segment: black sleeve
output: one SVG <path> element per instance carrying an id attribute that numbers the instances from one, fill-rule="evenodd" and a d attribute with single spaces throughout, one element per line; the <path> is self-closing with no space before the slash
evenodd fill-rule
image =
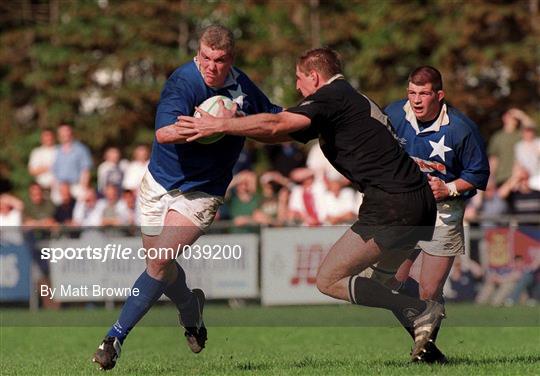
<path id="1" fill-rule="evenodd" d="M 319 137 L 319 133 L 315 126 L 312 123 L 309 127 L 290 133 L 289 136 L 294 139 L 294 140 L 305 144 L 311 140 L 316 139 Z"/>
<path id="2" fill-rule="evenodd" d="M 330 117 L 329 111 L 331 107 L 329 104 L 325 94 L 318 90 L 317 92 L 307 97 L 297 106 L 286 109 L 289 112 L 303 115 L 307 117 L 311 120 L 310 126 L 304 129 L 290 133 L 289 135 L 295 140 L 304 143 L 319 137 L 320 124 L 324 124 L 326 119 Z"/>

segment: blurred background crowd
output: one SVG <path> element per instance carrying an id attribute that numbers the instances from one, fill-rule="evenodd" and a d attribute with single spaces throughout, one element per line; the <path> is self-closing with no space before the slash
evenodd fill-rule
<path id="1" fill-rule="evenodd" d="M 451 300 L 474 300 L 479 303 L 497 305 L 522 303 L 533 304 L 540 298 L 540 242 L 533 243 L 533 251 L 524 253 L 514 250 L 505 242 L 510 262 L 499 263 L 501 245 L 489 238 L 489 231 L 504 229 L 512 221 L 500 218 L 512 218 L 526 234 L 527 225 L 537 226 L 540 215 L 540 141 L 534 121 L 523 111 L 512 107 L 501 116 L 502 128 L 493 135 L 488 144 L 488 152 L 492 171 L 489 187 L 468 202 L 465 219 L 470 227 L 483 229 L 481 242 L 471 242 L 474 248 L 457 260 L 448 281 L 446 295 Z M 75 137 L 72 126 L 63 124 L 54 130 L 48 129 L 41 131 L 40 145 L 31 150 L 28 162 L 28 174 L 34 178 L 25 195 L 17 195 L 10 192 L 10 181 L 3 179 L 0 206 L 0 222 L 2 226 L 23 226 L 27 229 L 87 226 L 139 226 L 137 195 L 140 182 L 147 168 L 150 150 L 149 145 L 136 145 L 129 159 L 124 157 L 118 147 L 112 146 L 105 149 L 100 160 L 95 164 L 89 148 Z M 228 232 L 249 232 L 260 226 L 315 226 L 349 224 L 355 220 L 363 196 L 338 172 L 327 162 L 317 142 L 306 146 L 296 143 L 288 143 L 277 145 L 263 145 L 248 141 L 234 170 L 235 174 L 218 215 L 216 226 L 226 228 Z"/>
<path id="2" fill-rule="evenodd" d="M 138 226 L 137 189 L 148 162 L 153 134 L 153 117 L 163 82 L 177 66 L 193 58 L 197 47 L 197 30 L 211 23 L 221 23 L 231 28 L 238 39 L 236 65 L 246 72 L 274 102 L 288 107 L 299 100 L 294 85 L 295 56 L 311 47 L 326 45 L 342 53 L 348 80 L 383 106 L 406 95 L 407 74 L 419 64 L 430 64 L 442 71 L 448 100 L 478 124 L 487 144 L 492 176 L 488 189 L 469 201 L 465 217 L 471 232 L 467 257 L 457 261 L 449 279 L 446 295 L 452 299 L 499 305 L 538 301 L 540 245 L 531 225 L 538 227 L 540 210 L 540 141 L 538 134 L 540 115 L 540 74 L 538 54 L 540 35 L 540 1 L 424 1 L 336 0 L 332 1 L 244 0 L 241 7 L 234 1 L 107 1 L 18 0 L 0 3 L 0 132 L 0 219 L 2 226 L 45 227 L 61 231 L 78 226 Z M 252 231 L 260 226 L 313 226 L 346 224 L 354 221 L 363 197 L 326 162 L 317 144 L 262 145 L 248 140 L 235 169 L 235 176 L 214 227 L 237 232 Z"/>
<path id="3" fill-rule="evenodd" d="M 2 178 L 1 186 L 2 196 L 0 213 L 3 225 L 49 226 L 54 224 L 87 226 L 138 225 L 137 192 L 149 160 L 150 150 L 149 145 L 137 145 L 129 158 L 125 158 L 118 146 L 106 147 L 99 162 L 94 162 L 90 148 L 75 138 L 72 126 L 63 124 L 56 129 L 41 130 L 40 145 L 32 149 L 28 162 L 28 174 L 33 177 L 24 196 L 12 194 L 10 180 Z M 355 219 L 363 196 L 337 171 L 326 160 L 317 142 L 305 146 L 297 143 L 264 145 L 248 140 L 234 169 L 234 178 L 227 192 L 225 204 L 218 214 L 218 220 L 229 220 L 237 227 L 253 225 L 281 226 L 286 225 L 336 225 L 350 223 Z M 512 215 L 526 218 L 540 215 L 540 142 L 534 121 L 521 110 L 512 107 L 502 115 L 502 128 L 493 135 L 488 144 L 491 172 L 489 188 L 471 199 L 467 206 L 466 217 L 467 222 L 492 221 L 503 215 Z"/>

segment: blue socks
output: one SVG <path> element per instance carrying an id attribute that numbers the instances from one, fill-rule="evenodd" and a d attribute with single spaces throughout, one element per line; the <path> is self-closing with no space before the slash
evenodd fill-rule
<path id="1" fill-rule="evenodd" d="M 178 308 L 190 300 L 193 294 L 186 284 L 186 276 L 185 272 L 181 266 L 176 261 L 175 264 L 178 272 L 177 279 L 170 285 L 165 288 L 164 294 L 175 303 Z"/>
<path id="2" fill-rule="evenodd" d="M 107 336 L 117 337 L 122 344 L 130 331 L 147 312 L 160 297 L 164 294 L 175 303 L 180 313 L 184 326 L 195 326 L 195 323 L 198 319 L 197 301 L 191 291 L 187 286 L 185 272 L 179 264 L 175 262 L 178 273 L 177 279 L 171 285 L 167 286 L 167 282 L 154 279 L 145 271 L 141 274 L 134 284 L 132 290 L 137 288 L 139 292 L 138 296 L 133 295 L 129 296 L 124 305 L 118 319 L 111 328 L 107 334 Z"/>
<path id="3" fill-rule="evenodd" d="M 157 280 L 148 275 L 145 270 L 134 283 L 132 291 L 136 288 L 139 290 L 138 296 L 133 295 L 129 296 L 124 305 L 118 319 L 108 332 L 107 336 L 117 337 L 122 344 L 131 330 L 161 296 L 166 288 L 167 282 Z"/>
<path id="4" fill-rule="evenodd" d="M 191 327 L 195 326 L 198 319 L 198 303 L 193 294 L 186 284 L 186 276 L 182 267 L 176 262 L 175 264 L 177 268 L 178 274 L 177 278 L 174 283 L 166 287 L 164 294 L 176 305 L 181 317 L 182 325 L 185 327 Z"/>

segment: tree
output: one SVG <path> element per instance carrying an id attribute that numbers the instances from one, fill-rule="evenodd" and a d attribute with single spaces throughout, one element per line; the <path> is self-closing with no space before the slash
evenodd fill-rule
<path id="1" fill-rule="evenodd" d="M 138 143 L 150 143 L 153 137 L 153 118 L 160 91 L 165 79 L 178 65 L 191 59 L 197 48 L 197 30 L 213 22 L 222 23 L 231 28 L 238 38 L 237 64 L 256 81 L 275 102 L 287 106 L 294 104 L 299 98 L 295 88 L 294 70 L 296 55 L 319 43 L 338 49 L 344 58 L 346 74 L 353 84 L 383 105 L 404 96 L 408 73 L 418 65 L 431 64 L 442 70 L 448 98 L 480 125 L 486 138 L 500 125 L 500 114 L 511 106 L 521 107 L 540 120 L 539 56 L 540 37 L 539 0 L 517 1 L 459 1 L 319 0 L 247 0 L 240 4 L 236 1 L 185 0 L 125 1 L 91 0 L 69 1 L 22 0 L 0 3 L 0 112 L 0 125 L 3 136 L 0 157 L 11 171 L 11 178 L 19 188 L 24 188 L 30 179 L 25 168 L 29 152 L 38 142 L 38 129 L 68 123 L 74 126 L 79 137 L 90 146 L 97 162 L 106 146 L 115 144 L 127 154 Z"/>

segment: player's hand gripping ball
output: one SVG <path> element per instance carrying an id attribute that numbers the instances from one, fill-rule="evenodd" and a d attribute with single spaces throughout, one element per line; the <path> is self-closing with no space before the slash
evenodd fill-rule
<path id="1" fill-rule="evenodd" d="M 207 99 L 197 107 L 213 116 L 217 116 L 219 112 L 220 108 L 219 104 L 219 100 L 222 100 L 226 109 L 230 110 L 234 107 L 234 102 L 229 98 L 221 95 L 217 95 Z M 202 144 L 210 144 L 214 143 L 218 141 L 225 136 L 223 133 L 219 133 L 206 137 L 201 138 L 196 141 Z M 201 114 L 196 110 L 193 116 L 196 118 L 200 118 Z"/>

